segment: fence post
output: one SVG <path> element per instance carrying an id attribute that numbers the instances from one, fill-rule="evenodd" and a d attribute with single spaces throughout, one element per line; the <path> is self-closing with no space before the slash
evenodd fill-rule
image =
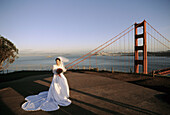
<path id="1" fill-rule="evenodd" d="M 152 76 L 155 77 L 155 71 L 153 69 L 152 74 Z"/>
<path id="2" fill-rule="evenodd" d="M 112 66 L 111 70 L 113 74 L 114 72 L 114 70 Z"/>
<path id="3" fill-rule="evenodd" d="M 130 73 L 132 73 L 132 68 L 130 68 Z"/>
<path id="4" fill-rule="evenodd" d="M 99 68 L 98 67 L 96 68 L 97 72 L 99 72 Z"/>

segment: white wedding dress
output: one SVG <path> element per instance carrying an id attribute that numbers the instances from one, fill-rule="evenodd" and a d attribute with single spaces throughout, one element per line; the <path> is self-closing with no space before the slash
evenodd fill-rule
<path id="1" fill-rule="evenodd" d="M 62 68 L 64 73 L 66 70 L 62 63 L 61 66 L 53 65 L 53 73 L 54 73 L 52 82 L 51 83 L 49 90 L 47 91 L 40 92 L 38 95 L 34 95 L 26 97 L 25 100 L 28 102 L 26 102 L 22 105 L 22 109 L 26 110 L 27 111 L 37 111 L 35 110 L 51 111 L 58 110 L 59 108 L 59 106 L 67 106 L 71 104 L 71 100 L 67 99 L 69 98 L 69 87 L 67 81 L 67 80 L 63 74 L 62 72 L 59 77 L 59 75 L 57 75 L 56 71 L 58 68 Z"/>

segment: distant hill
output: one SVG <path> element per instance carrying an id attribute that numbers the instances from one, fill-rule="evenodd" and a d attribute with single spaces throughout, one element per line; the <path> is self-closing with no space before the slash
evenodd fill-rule
<path id="1" fill-rule="evenodd" d="M 150 56 L 166 56 L 170 57 L 170 50 L 166 51 L 156 52 L 149 52 L 147 53 L 149 57 Z"/>
<path id="2" fill-rule="evenodd" d="M 121 52 L 117 53 L 112 53 L 106 52 L 102 52 L 95 55 L 102 56 L 134 56 L 134 52 L 130 52 L 128 53 L 124 52 L 126 53 Z M 170 50 L 166 51 L 162 51 L 156 52 L 147 52 L 147 55 L 150 56 L 165 56 L 170 57 Z M 142 56 L 143 54 L 143 52 L 139 52 L 139 56 Z"/>

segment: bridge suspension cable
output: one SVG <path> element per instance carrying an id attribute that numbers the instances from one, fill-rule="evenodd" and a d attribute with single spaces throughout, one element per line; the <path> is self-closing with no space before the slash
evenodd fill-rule
<path id="1" fill-rule="evenodd" d="M 152 26 L 146 21 L 147 24 L 159 34 L 161 36 L 166 40 L 169 42 L 170 42 L 170 41 L 161 34 L 154 28 L 152 27 L 154 26 Z"/>
<path id="2" fill-rule="evenodd" d="M 124 36 L 134 29 L 133 27 L 132 29 L 131 29 L 127 32 L 115 40 L 103 47 L 97 51 L 85 58 L 81 60 L 73 65 L 67 68 L 69 69 L 80 63 L 85 60 L 96 54 L 102 50 L 109 46 Z M 115 39 L 118 35 L 115 37 L 114 37 Z M 89 53 L 85 55 L 91 54 Z M 109 41 L 111 41 L 110 39 Z M 95 51 L 94 49 L 93 51 Z M 126 30 L 127 30 L 127 29 L 126 28 Z M 122 32 L 121 31 L 121 33 L 122 33 Z M 120 34 L 119 33 L 119 35 L 120 35 Z M 112 40 L 113 40 L 113 39 L 112 38 Z M 107 43 L 108 43 L 108 42 L 107 41 Z M 103 45 L 102 44 L 102 46 L 103 46 Z M 83 56 L 82 55 L 82 57 L 83 57 Z M 85 56 L 84 55 L 84 57 L 85 57 Z M 80 59 L 81 59 L 81 58 L 80 57 Z"/>
<path id="3" fill-rule="evenodd" d="M 170 47 L 169 47 L 160 41 L 155 37 L 153 36 L 148 32 L 147 31 L 148 35 L 149 35 L 160 43 L 164 46 L 168 48 L 169 50 L 170 48 Z"/>
<path id="4" fill-rule="evenodd" d="M 115 36 L 115 37 L 112 38 L 113 38 L 107 41 L 108 41 L 91 51 L 87 53 L 88 53 L 73 61 L 74 61 L 66 65 L 67 69 L 69 69 L 82 62 L 83 61 L 98 53 L 99 52 L 109 46 L 130 32 L 130 31 L 132 31 L 135 27 L 133 27 L 134 25 L 129 26 L 128 28 L 121 32 L 122 32 Z M 142 22 L 135 26 L 137 27 L 140 26 L 142 24 Z M 70 65 L 72 64 L 75 63 L 74 65 L 72 65 L 72 66 L 68 67 Z M 88 57 L 85 58 L 84 57 L 88 55 L 89 55 Z M 92 52 L 94 52 L 93 54 L 91 54 Z M 79 62 L 77 62 L 78 60 L 80 60 Z M 133 27 L 132 29 L 129 28 Z M 125 31 L 129 30 L 128 32 Z M 119 35 L 123 34 L 122 36 Z M 119 38 L 116 37 L 120 36 Z M 117 38 L 116 40 L 113 39 Z M 123 33 L 125 33 L 124 35 Z M 113 42 L 112 40 L 114 40 Z M 110 41 L 111 43 L 109 43 Z M 109 43 L 108 45 L 107 43 Z M 104 46 L 105 44 L 106 46 Z M 104 46 L 103 48 L 102 46 Z M 101 48 L 100 50 L 99 48 Z M 96 51 L 95 53 L 94 51 Z M 89 55 L 90 53 L 91 55 Z M 83 57 L 84 59 L 82 59 Z M 81 58 L 82 60 L 80 60 Z M 76 61 L 77 63 L 75 63 Z M 130 29 L 130 30 L 129 29 Z M 126 32 L 126 33 L 125 32 Z M 112 41 L 112 42 L 111 41 Z M 107 45 L 106 45 L 107 44 Z M 102 48 L 101 47 L 102 47 Z M 98 49 L 99 49 L 99 50 Z M 98 51 L 97 51 L 98 50 Z"/>
<path id="5" fill-rule="evenodd" d="M 117 71 L 122 70 L 127 72 L 129 71 L 129 69 L 131 73 L 134 67 L 133 65 L 135 60 L 134 57 L 134 49 L 136 48 L 134 44 L 134 40 L 136 36 L 133 31 L 136 26 L 137 27 L 139 27 L 138 30 L 138 36 L 136 37 L 142 38 L 142 34 L 141 33 L 143 28 L 143 22 L 136 24 L 135 22 L 135 27 L 133 27 L 132 28 L 133 24 L 126 29 L 114 37 L 105 42 L 101 45 L 82 56 L 68 64 L 66 65 L 66 69 L 75 68 L 79 69 L 79 67 L 83 67 L 84 70 L 88 66 L 90 71 L 90 68 L 98 70 L 102 68 L 105 70 L 111 69 L 112 72 L 116 70 Z M 169 40 L 166 38 L 155 29 L 147 22 L 148 28 L 146 28 L 147 44 L 148 47 L 146 52 L 147 52 L 149 62 L 148 65 L 148 70 L 150 71 L 158 69 L 161 69 L 162 65 L 158 65 L 161 67 L 156 66 L 156 61 L 157 57 L 154 56 L 161 55 L 159 53 L 168 49 L 170 49 L 169 44 L 168 46 Z M 138 49 L 142 50 L 143 45 L 142 39 L 139 39 L 139 45 Z M 139 63 L 144 63 L 140 60 L 142 59 L 142 54 L 144 54 L 140 51 L 139 52 Z M 167 60 L 163 60 L 161 61 L 165 63 L 164 67 L 168 66 Z M 167 55 L 166 52 L 163 52 L 163 56 L 165 53 L 165 57 Z M 140 65 L 139 70 L 142 71 L 143 67 L 142 69 Z M 92 56 L 97 55 L 94 57 Z M 85 62 L 83 63 L 80 62 Z M 128 64 L 129 61 L 129 66 Z"/>
<path id="6" fill-rule="evenodd" d="M 90 54 L 98 49 L 111 41 L 116 38 L 129 29 L 134 25 L 129 26 L 127 29 L 126 29 L 111 39 L 107 41 L 103 44 L 96 48 L 84 55 L 70 63 L 66 65 L 66 67 L 81 59 L 86 56 Z"/>

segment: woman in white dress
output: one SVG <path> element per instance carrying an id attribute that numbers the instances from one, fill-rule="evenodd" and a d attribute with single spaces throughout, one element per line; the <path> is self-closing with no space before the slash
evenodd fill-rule
<path id="1" fill-rule="evenodd" d="M 61 57 L 57 57 L 55 61 L 56 61 L 56 65 L 53 65 L 53 73 L 54 73 L 52 82 L 51 83 L 49 90 L 47 91 L 42 92 L 37 95 L 34 95 L 26 97 L 25 100 L 28 102 L 26 102 L 22 105 L 22 109 L 26 110 L 27 111 L 37 111 L 35 110 L 51 111 L 58 110 L 59 108 L 59 106 L 67 106 L 71 104 L 71 100 L 67 99 L 69 98 L 69 87 L 67 81 L 67 80 L 64 75 L 63 72 L 66 72 L 66 70 L 63 63 L 63 58 Z M 58 70 L 62 70 L 63 71 L 62 73 L 58 73 Z"/>

